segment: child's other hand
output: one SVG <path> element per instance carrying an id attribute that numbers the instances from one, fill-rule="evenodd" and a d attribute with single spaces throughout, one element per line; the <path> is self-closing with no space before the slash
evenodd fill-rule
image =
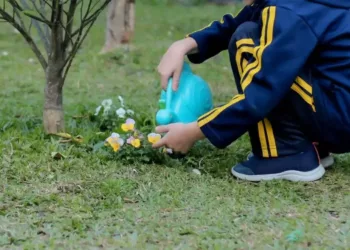
<path id="1" fill-rule="evenodd" d="M 179 81 L 183 65 L 185 55 L 189 52 L 197 47 L 195 40 L 191 38 L 187 38 L 176 42 L 171 45 L 167 51 L 163 56 L 157 68 L 159 73 L 161 77 L 161 85 L 164 90 L 167 88 L 169 78 L 173 77 L 173 82 L 172 86 L 174 91 L 178 90 Z"/>
<path id="2" fill-rule="evenodd" d="M 156 128 L 156 133 L 167 133 L 163 138 L 153 145 L 154 148 L 159 148 L 164 146 L 173 150 L 174 153 L 180 153 L 185 154 L 189 151 L 196 141 L 206 138 L 198 126 L 197 122 L 192 123 L 186 124 L 180 123 L 176 123 L 164 126 L 160 126 Z"/>

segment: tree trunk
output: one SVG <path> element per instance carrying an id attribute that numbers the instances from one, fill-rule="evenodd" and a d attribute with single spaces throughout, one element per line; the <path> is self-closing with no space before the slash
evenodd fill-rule
<path id="1" fill-rule="evenodd" d="M 51 28 L 51 45 L 50 52 L 48 58 L 48 62 L 46 70 L 46 84 L 44 94 L 45 92 L 44 99 L 45 97 L 44 103 L 43 120 L 45 132 L 48 134 L 52 134 L 60 132 L 64 132 L 63 96 L 62 92 L 64 81 L 63 73 L 66 59 L 67 55 L 65 49 L 62 45 L 64 41 L 63 33 L 63 29 L 60 23 L 62 23 L 62 13 L 61 8 L 63 8 L 62 4 L 58 4 L 58 6 L 53 13 L 53 17 L 54 21 Z"/>
<path id="2" fill-rule="evenodd" d="M 44 105 L 43 120 L 45 132 L 48 134 L 52 134 L 60 132 L 64 132 L 64 128 L 65 128 L 64 124 L 63 101 L 63 92 L 62 94 L 63 86 L 63 82 L 61 62 L 55 62 L 48 66 L 46 74 L 46 84 L 44 94 L 45 99 L 44 101 Z"/>
<path id="3" fill-rule="evenodd" d="M 125 44 L 129 44 L 132 38 L 134 33 L 135 23 L 135 0 L 112 0 L 109 5 L 108 10 L 107 18 L 106 41 L 101 53 L 107 53 L 121 47 Z"/>
<path id="4" fill-rule="evenodd" d="M 135 0 L 127 0 L 127 3 L 125 7 L 125 11 L 124 26 L 125 28 L 124 33 L 122 37 L 122 44 L 128 44 L 130 43 L 132 38 L 133 38 L 135 26 Z"/>

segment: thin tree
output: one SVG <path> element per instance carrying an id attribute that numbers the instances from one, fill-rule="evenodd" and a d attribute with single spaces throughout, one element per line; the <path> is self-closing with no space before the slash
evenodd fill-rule
<path id="1" fill-rule="evenodd" d="M 91 28 L 100 14 L 111 0 L 2 0 L 0 3 L 0 20 L 7 22 L 17 29 L 26 41 L 36 56 L 41 65 L 44 70 L 46 78 L 43 118 L 43 122 L 45 131 L 50 134 L 64 131 L 64 124 L 63 101 L 62 91 L 66 77 L 71 66 L 74 58 Z M 42 43 L 35 41 L 32 29 L 33 25 L 35 27 Z"/>
<path id="2" fill-rule="evenodd" d="M 100 53 L 102 54 L 107 53 L 124 45 L 128 45 L 130 44 L 134 34 L 135 24 L 135 0 L 113 0 L 109 3 L 107 17 L 106 34 L 105 43 L 103 48 Z"/>

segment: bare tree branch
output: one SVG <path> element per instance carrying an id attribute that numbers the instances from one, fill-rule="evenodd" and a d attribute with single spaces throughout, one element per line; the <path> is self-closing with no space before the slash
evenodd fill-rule
<path id="1" fill-rule="evenodd" d="M 77 38 L 70 54 L 66 60 L 65 64 L 64 64 L 66 67 L 64 72 L 63 79 L 65 79 L 70 68 L 74 57 L 81 46 L 81 45 L 85 39 L 91 28 L 97 19 L 98 16 L 109 3 L 112 0 L 105 0 L 97 10 L 92 14 L 88 17 L 89 12 L 91 7 L 92 0 L 90 0 L 89 3 L 87 10 L 84 16 L 81 21 L 80 28 L 73 33 L 79 34 Z M 83 33 L 85 27 L 87 27 L 84 34 Z M 85 20 L 89 19 L 89 21 L 88 22 Z"/>
<path id="2" fill-rule="evenodd" d="M 61 1 L 59 0 L 53 0 L 52 3 L 52 11 L 51 20 L 52 24 L 51 33 L 51 53 L 49 57 L 52 60 L 56 60 L 60 57 L 62 57 L 62 51 L 61 47 L 62 43 L 62 25 L 61 27 L 62 11 L 63 7 Z"/>
<path id="3" fill-rule="evenodd" d="M 45 9 L 41 7 L 43 7 L 42 3 L 41 5 L 40 3 L 40 8 L 37 6 L 36 1 L 37 0 L 29 0 L 31 1 L 33 6 L 34 6 L 34 8 L 41 17 L 42 19 L 47 21 L 48 23 L 49 21 L 46 16 L 45 13 Z M 23 4 L 24 1 L 27 6 L 26 8 L 30 9 L 29 8 L 29 7 L 27 3 L 26 4 L 26 0 L 21 0 Z"/>
<path id="4" fill-rule="evenodd" d="M 77 5 L 77 0 L 71 0 L 71 1 L 67 16 L 67 21 L 66 25 L 64 41 L 62 46 L 65 52 L 69 44 L 69 42 L 72 42 L 73 45 L 72 38 L 72 36 L 71 35 L 73 26 L 74 16 Z"/>
<path id="5" fill-rule="evenodd" d="M 0 1 L 0 21 L 3 20 L 10 24 L 19 31 L 31 48 L 37 57 L 45 72 L 46 79 L 44 103 L 43 122 L 46 133 L 54 133 L 64 131 L 62 93 L 63 85 L 73 61 L 78 51 L 98 16 L 111 0 L 2 0 L 2 5 Z M 48 59 L 44 58 L 41 52 L 31 36 L 30 31 L 32 24 L 35 26 L 48 54 Z M 77 30 L 73 32 L 73 25 L 74 17 L 78 16 L 77 10 L 79 3 L 81 6 L 81 15 Z M 25 16 L 30 16 L 30 24 L 25 17 Z M 51 9 L 46 13 L 46 7 Z M 69 52 L 70 45 L 72 42 L 72 48 Z M 5 9 L 7 3 L 9 10 Z M 77 34 L 73 39 L 73 33 Z M 95 11 L 95 6 L 99 7 Z"/>
<path id="6" fill-rule="evenodd" d="M 23 9 L 21 7 L 16 1 L 12 0 L 8 0 L 8 1 L 12 7 L 12 9 L 14 16 L 13 14 L 13 18 L 15 21 L 15 16 L 17 17 L 19 21 L 21 26 L 22 26 L 24 30 L 26 30 L 24 22 L 19 12 L 23 11 Z M 5 11 L 5 6 L 4 9 Z"/>
<path id="7" fill-rule="evenodd" d="M 15 9 L 17 9 L 21 11 L 23 10 L 19 4 L 14 0 L 7 0 L 7 2 L 9 2 L 11 6 Z M 5 0 L 4 2 L 6 2 Z M 4 4 L 5 6 L 5 3 Z"/>
<path id="8" fill-rule="evenodd" d="M 5 9 L 0 8 L 0 14 L 4 20 L 5 20 L 9 23 L 20 32 L 27 42 L 31 48 L 32 50 L 36 55 L 43 69 L 46 70 L 47 66 L 47 62 L 45 58 L 43 56 L 41 52 L 33 40 L 25 29 L 25 27 L 23 27 L 18 23 L 16 21 L 14 17 L 8 14 L 5 10 Z"/>
<path id="9" fill-rule="evenodd" d="M 94 23 L 95 22 L 92 22 L 83 35 L 82 38 L 76 45 L 67 59 L 65 63 L 65 66 L 67 63 L 63 76 L 64 81 L 70 68 L 73 60 L 77 52 L 81 46 L 82 43 L 86 37 Z"/>
<path id="10" fill-rule="evenodd" d="M 84 29 L 90 22 L 95 22 L 95 20 L 99 15 L 102 10 L 108 5 L 111 0 L 106 0 L 98 9 L 89 16 L 88 15 L 90 10 L 89 6 L 88 9 L 85 13 L 85 15 L 83 19 L 81 16 L 81 24 L 79 28 L 72 33 L 72 37 L 74 37 L 80 33 L 80 29 Z M 94 9 L 94 7 L 98 4 L 94 3 L 96 4 L 90 9 Z M 91 0 L 90 1 L 90 8 L 91 6 Z"/>
<path id="11" fill-rule="evenodd" d="M 33 20 L 33 24 L 37 30 L 41 40 L 44 45 L 45 50 L 47 54 L 48 55 L 50 51 L 50 42 L 48 39 L 48 38 L 47 34 L 45 34 L 40 24 L 37 20 Z M 44 18 L 46 22 L 44 23 L 46 24 L 50 21 L 48 20 L 47 20 L 44 14 L 44 8 L 42 5 L 40 10 L 38 8 L 35 3 L 35 0 L 31 0 L 32 4 L 33 2 L 34 7 L 36 10 L 40 15 L 40 16 Z M 26 1 L 27 0 L 21 0 L 22 4 L 23 5 L 25 9 L 30 9 L 30 7 Z M 47 28 L 45 29 L 49 29 L 50 26 L 49 25 L 45 25 L 43 26 Z"/>
<path id="12" fill-rule="evenodd" d="M 50 42 L 48 38 L 50 37 L 50 33 L 49 28 L 48 26 L 44 26 L 45 32 L 45 36 L 48 42 L 49 48 L 48 55 L 50 52 Z M 45 5 L 46 5 L 45 1 L 41 0 L 40 0 L 41 10 L 43 13 L 45 10 Z"/>

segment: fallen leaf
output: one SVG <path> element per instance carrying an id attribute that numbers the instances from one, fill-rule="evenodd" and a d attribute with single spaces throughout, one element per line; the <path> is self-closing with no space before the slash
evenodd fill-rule
<path id="1" fill-rule="evenodd" d="M 87 118 L 90 116 L 86 115 L 75 115 L 71 117 L 74 119 L 80 119 Z"/>
<path id="2" fill-rule="evenodd" d="M 67 143 L 73 141 L 69 139 L 70 140 L 61 140 L 58 142 L 63 143 Z"/>
<path id="3" fill-rule="evenodd" d="M 66 133 L 55 133 L 54 135 L 64 138 L 69 139 L 73 138 L 72 137 L 70 134 Z"/>
<path id="4" fill-rule="evenodd" d="M 125 203 L 134 203 L 132 204 L 137 203 L 139 202 L 128 198 L 125 198 L 123 199 Z"/>
<path id="5" fill-rule="evenodd" d="M 83 142 L 83 137 L 80 135 L 79 135 L 73 138 L 73 140 L 74 142 L 81 143 Z"/>
<path id="6" fill-rule="evenodd" d="M 58 160 L 66 158 L 67 157 L 62 154 L 58 152 L 52 152 L 51 155 L 52 158 L 56 160 Z"/>

